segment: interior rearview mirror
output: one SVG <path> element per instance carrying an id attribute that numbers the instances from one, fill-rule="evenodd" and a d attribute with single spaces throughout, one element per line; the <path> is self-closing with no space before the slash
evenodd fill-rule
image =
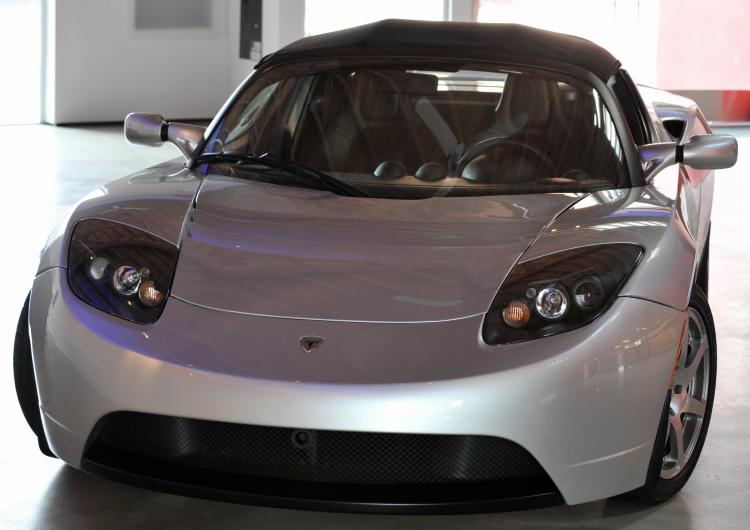
<path id="1" fill-rule="evenodd" d="M 206 129 L 199 126 L 175 122 L 167 122 L 160 114 L 132 113 L 127 115 L 124 124 L 124 134 L 127 141 L 132 144 L 151 146 L 159 146 L 166 142 L 171 143 L 177 147 L 186 159 L 190 159 L 202 140 Z"/>
<path id="2" fill-rule="evenodd" d="M 677 163 L 682 163 L 692 168 L 704 170 L 726 169 L 732 167 L 736 163 L 738 154 L 738 147 L 736 139 L 732 135 L 714 134 L 701 134 L 693 136 L 683 144 L 678 144 L 671 142 L 647 144 L 638 148 L 639 157 L 646 177 L 646 182 L 650 181 L 663 169 Z"/>

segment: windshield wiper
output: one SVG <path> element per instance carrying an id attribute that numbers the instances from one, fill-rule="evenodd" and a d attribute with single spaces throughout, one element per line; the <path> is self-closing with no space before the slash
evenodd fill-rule
<path id="1" fill-rule="evenodd" d="M 220 153 L 205 153 L 194 159 L 194 164 L 209 163 L 229 163 L 233 164 L 254 163 L 260 164 L 270 168 L 280 169 L 296 175 L 315 179 L 329 190 L 343 195 L 355 197 L 365 197 L 366 193 L 330 175 L 305 165 L 289 160 L 278 158 L 268 153 L 259 155 L 253 154 L 231 153 L 218 152 Z"/>

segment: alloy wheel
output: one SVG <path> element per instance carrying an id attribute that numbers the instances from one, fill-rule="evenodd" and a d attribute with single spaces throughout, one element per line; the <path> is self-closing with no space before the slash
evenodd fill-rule
<path id="1" fill-rule="evenodd" d="M 661 479 L 673 479 L 687 466 L 692 456 L 701 432 L 710 390 L 710 340 L 705 323 L 699 313 L 691 307 L 688 311 L 686 337 L 684 337 L 673 380 L 673 387 L 668 418 L 668 427 L 664 454 L 661 471 Z"/>

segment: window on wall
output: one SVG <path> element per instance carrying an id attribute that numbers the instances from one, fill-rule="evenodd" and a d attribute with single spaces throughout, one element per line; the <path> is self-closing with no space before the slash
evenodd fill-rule
<path id="1" fill-rule="evenodd" d="M 210 3 L 203 0 L 135 0 L 135 29 L 181 29 L 210 28 L 212 24 L 212 8 Z"/>
<path id="2" fill-rule="evenodd" d="M 2 80 L 0 84 L 0 125 L 38 123 L 41 117 L 41 0 L 0 0 L 0 63 L 3 69 Z"/>
<path id="3" fill-rule="evenodd" d="M 345 2 L 340 0 L 305 0 L 305 35 L 313 35 L 338 30 L 389 18 L 429 20 L 443 20 L 444 0 L 389 0 Z"/>
<path id="4" fill-rule="evenodd" d="M 478 22 L 497 22 L 518 23 L 582 37 L 592 41 L 607 49 L 622 62 L 636 82 L 651 85 L 656 85 L 657 53 L 659 25 L 660 0 L 475 0 Z"/>

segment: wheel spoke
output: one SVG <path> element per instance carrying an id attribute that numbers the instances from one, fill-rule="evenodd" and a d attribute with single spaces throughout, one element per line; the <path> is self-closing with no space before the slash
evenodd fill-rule
<path id="1" fill-rule="evenodd" d="M 699 343 L 696 345 L 697 351 L 693 354 L 689 365 L 686 365 L 686 374 L 689 380 L 695 376 L 708 350 L 708 342 L 705 336 L 702 336 Z"/>
<path id="2" fill-rule="evenodd" d="M 688 358 L 689 346 L 687 340 L 683 342 L 677 362 L 673 380 L 674 385 L 686 386 L 689 384 L 691 377 L 688 373 L 686 366 Z"/>
<path id="3" fill-rule="evenodd" d="M 698 416 L 699 418 L 703 418 L 705 414 L 706 407 L 706 403 L 697 398 L 687 394 L 683 407 L 683 412 L 688 414 L 692 414 Z"/>
<path id="4" fill-rule="evenodd" d="M 681 467 L 684 456 L 684 437 L 682 421 L 679 414 L 670 415 L 670 439 L 672 450 L 672 456 L 674 459 L 676 466 Z"/>

